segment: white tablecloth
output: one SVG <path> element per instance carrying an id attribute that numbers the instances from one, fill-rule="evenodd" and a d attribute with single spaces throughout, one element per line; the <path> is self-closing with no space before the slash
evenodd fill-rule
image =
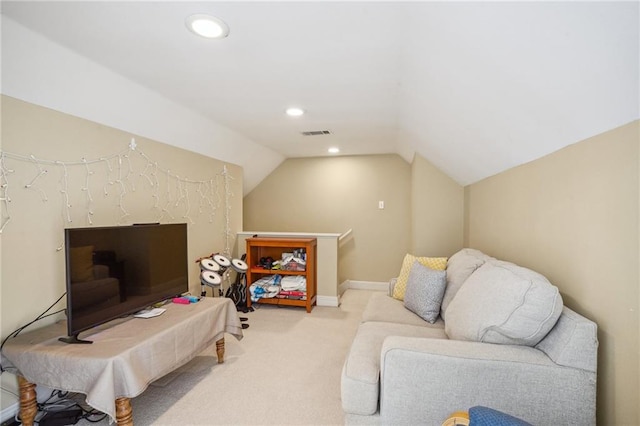
<path id="1" fill-rule="evenodd" d="M 150 383 L 188 362 L 205 349 L 228 333 L 240 340 L 243 336 L 241 324 L 234 304 L 227 298 L 204 298 L 199 302 L 187 305 L 175 304 L 165 305 L 166 311 L 160 316 L 148 319 L 134 318 L 113 321 L 81 334 L 81 339 L 93 340 L 93 344 L 68 344 L 58 341 L 58 337 L 66 336 L 66 322 L 64 321 L 20 335 L 4 344 L 3 354 L 29 382 L 55 389 L 85 393 L 87 403 L 96 409 L 105 413 L 115 420 L 115 399 L 122 397 L 132 398 L 142 393 Z"/>

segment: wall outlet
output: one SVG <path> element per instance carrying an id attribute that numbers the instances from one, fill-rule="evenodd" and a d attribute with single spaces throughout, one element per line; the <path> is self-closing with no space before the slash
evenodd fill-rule
<path id="1" fill-rule="evenodd" d="M 384 201 L 379 201 L 378 206 L 379 209 L 383 209 L 385 208 L 385 204 Z"/>

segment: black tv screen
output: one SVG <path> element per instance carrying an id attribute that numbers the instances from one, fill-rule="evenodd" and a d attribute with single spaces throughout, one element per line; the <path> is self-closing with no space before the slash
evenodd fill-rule
<path id="1" fill-rule="evenodd" d="M 187 224 L 152 224 L 142 225 L 65 229 L 66 277 L 67 303 L 67 330 L 69 337 L 63 341 L 78 342 L 79 333 L 106 322 L 138 311 L 156 303 L 188 292 Z"/>

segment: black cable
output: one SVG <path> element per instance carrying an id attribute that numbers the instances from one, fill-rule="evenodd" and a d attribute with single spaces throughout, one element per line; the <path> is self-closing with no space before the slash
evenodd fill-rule
<path id="1" fill-rule="evenodd" d="M 42 319 L 65 311 L 67 309 L 62 309 L 52 313 L 48 314 L 46 313 L 50 310 L 66 295 L 66 291 L 52 304 L 43 312 L 37 317 L 33 320 L 27 324 L 17 329 L 4 338 L 0 346 L 0 354 L 2 351 L 2 349 L 9 338 L 13 338 L 18 336 L 23 330 L 31 325 L 36 322 Z M 0 374 L 6 371 L 0 361 Z"/>
<path id="2" fill-rule="evenodd" d="M 58 391 L 59 390 L 52 390 L 52 391 L 49 397 L 41 403 L 38 403 L 38 407 L 39 409 L 41 405 L 43 406 L 45 405 L 55 397 L 53 396 L 58 396 L 56 395 Z"/>
<path id="3" fill-rule="evenodd" d="M 54 397 L 58 398 L 59 399 L 55 401 L 55 404 L 57 404 L 66 399 L 69 393 L 68 391 L 65 391 L 54 389 L 51 393 L 49 397 L 45 400 L 37 404 L 39 409 L 44 409 L 47 405 L 54 404 L 50 402 Z"/>
<path id="4" fill-rule="evenodd" d="M 2 342 L 0 345 L 0 351 L 1 351 L 4 345 L 9 338 L 16 337 L 18 336 L 20 332 L 37 321 L 56 314 L 67 311 L 65 310 L 67 309 L 60 309 L 60 310 L 53 312 L 49 314 L 45 315 L 42 314 L 32 321 L 16 330 L 8 335 Z"/>
<path id="5" fill-rule="evenodd" d="M 82 411 L 82 415 L 79 419 L 84 419 L 90 422 L 95 423 L 103 421 L 108 415 L 94 409 L 88 410 L 79 403 L 68 397 L 69 391 L 53 390 L 48 398 L 41 403 L 37 403 L 37 407 L 39 411 L 47 412 L 62 411 L 77 407 Z M 32 321 L 22 326 L 15 330 L 3 339 L 0 345 L 0 354 L 6 342 L 11 338 L 15 338 L 25 329 L 36 322 L 40 320 L 66 311 L 66 308 L 51 313 L 47 313 L 66 295 L 66 291 L 52 304 Z M 7 371 L 0 362 L 0 373 Z M 16 413 L 16 419 L 19 419 L 19 413 Z M 92 419 L 93 416 L 101 416 L 98 418 Z M 51 402 L 54 397 L 59 399 Z M 59 410 L 53 409 L 55 406 Z M 69 405 L 61 406 L 68 403 Z"/>

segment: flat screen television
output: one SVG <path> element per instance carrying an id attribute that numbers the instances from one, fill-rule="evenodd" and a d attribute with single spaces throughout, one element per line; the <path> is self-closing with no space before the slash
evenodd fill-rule
<path id="1" fill-rule="evenodd" d="M 78 338 L 79 333 L 104 323 L 136 312 L 156 303 L 188 292 L 188 265 L 187 224 L 146 224 L 140 225 L 65 229 L 67 328 L 68 336 L 59 339 L 68 343 L 92 343 Z"/>

